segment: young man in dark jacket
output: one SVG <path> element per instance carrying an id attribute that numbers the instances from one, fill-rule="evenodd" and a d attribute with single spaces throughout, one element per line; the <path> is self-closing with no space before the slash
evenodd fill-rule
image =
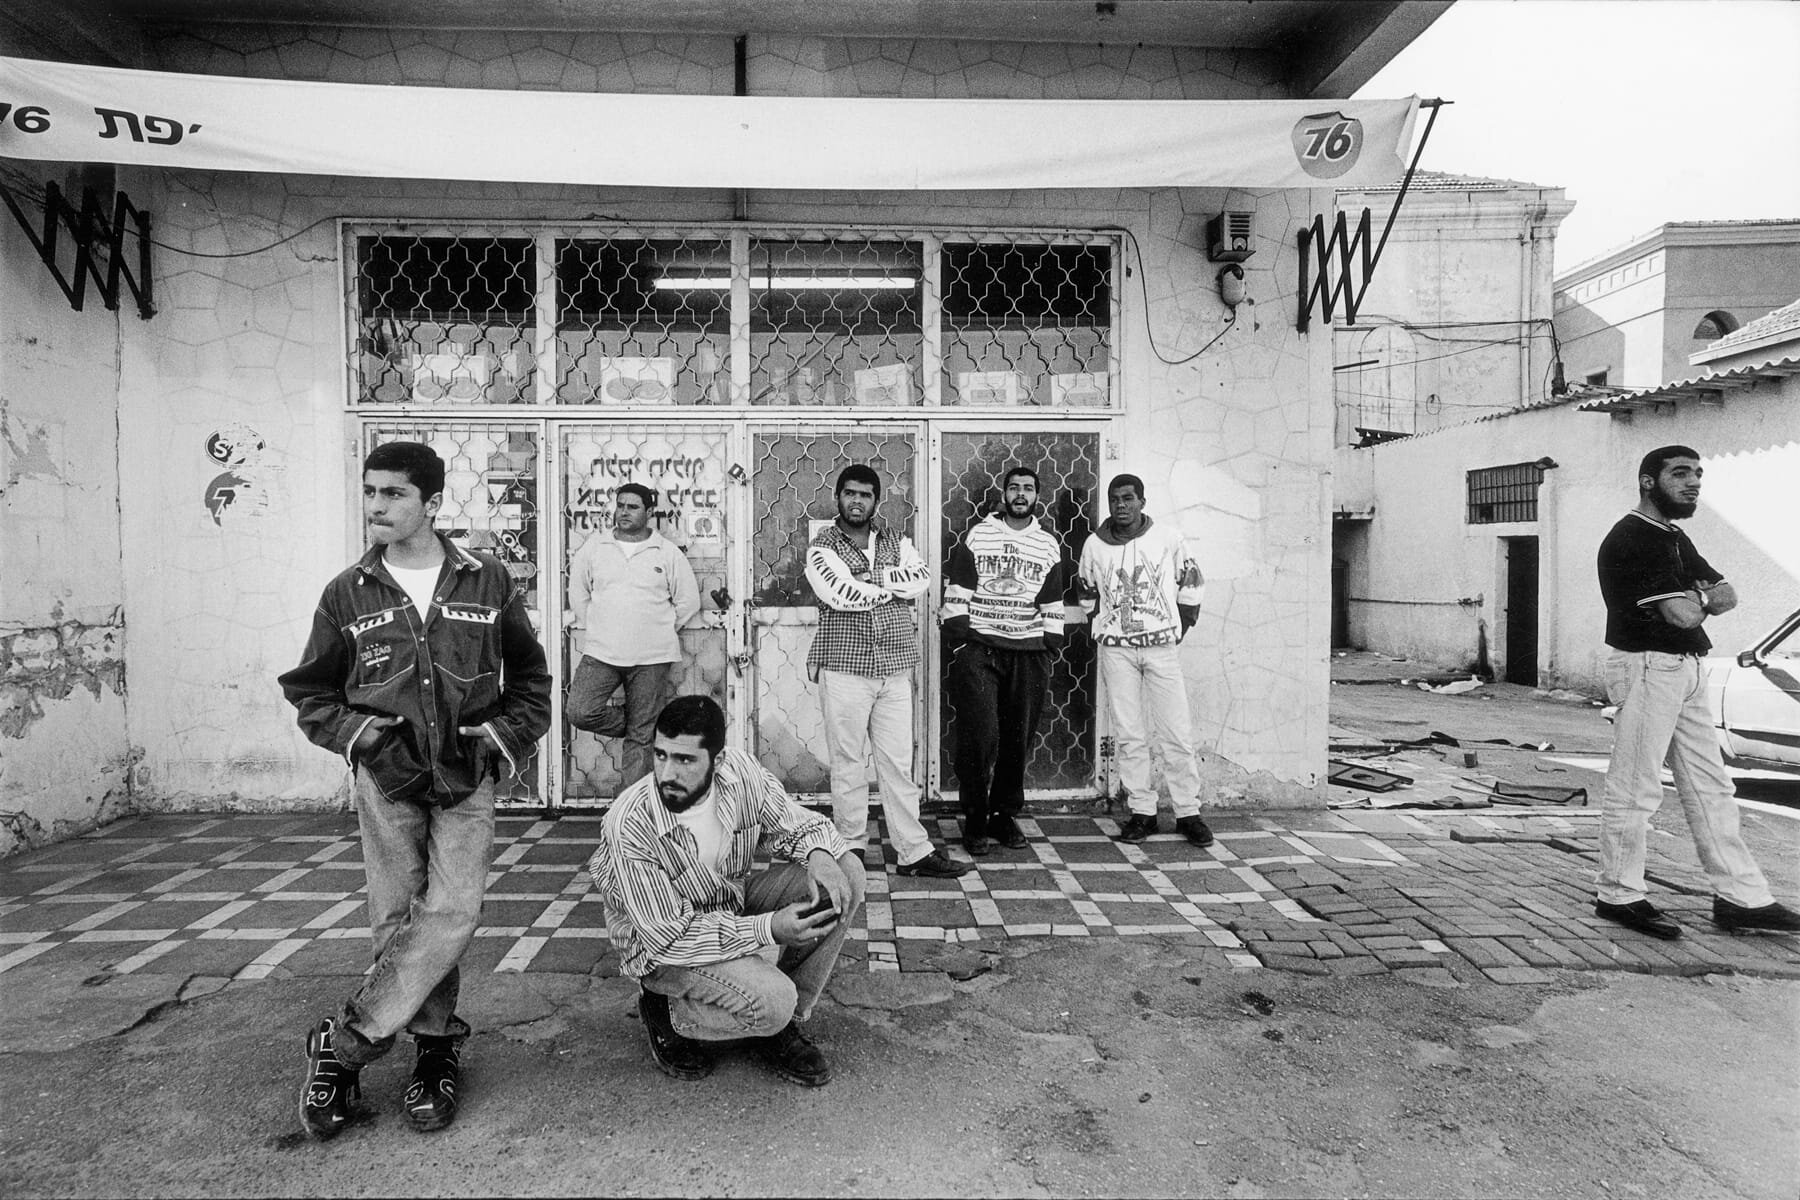
<path id="1" fill-rule="evenodd" d="M 419 1055 L 403 1108 L 421 1131 L 446 1127 L 457 1112 L 460 1045 L 471 1029 L 455 1012 L 459 986 L 457 964 L 478 923 L 491 849 L 497 772 L 517 773 L 550 720 L 550 682 L 545 656 L 528 619 L 523 594 L 498 559 L 465 551 L 432 529 L 444 488 L 445 464 L 433 450 L 417 442 L 394 442 L 376 448 L 364 462 L 363 501 L 371 548 L 325 587 L 300 664 L 279 680 L 310 741 L 344 756 L 354 772 L 353 792 L 362 838 L 375 966 L 336 1017 L 321 1020 L 307 1037 L 308 1075 L 299 1113 L 306 1131 L 320 1140 L 335 1136 L 350 1119 L 361 1068 L 387 1052 L 402 1029 L 414 1035 Z"/>

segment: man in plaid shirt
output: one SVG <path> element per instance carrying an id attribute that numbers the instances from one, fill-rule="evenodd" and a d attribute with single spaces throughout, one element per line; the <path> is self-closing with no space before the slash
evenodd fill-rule
<path id="1" fill-rule="evenodd" d="M 805 573 L 820 607 L 818 630 L 807 660 L 808 676 L 819 684 L 832 781 L 833 815 L 837 830 L 850 847 L 862 854 L 868 844 L 866 763 L 872 742 L 887 821 L 902 876 L 957 877 L 973 869 L 973 863 L 954 861 L 933 845 L 920 819 L 920 787 L 911 775 L 914 746 L 912 672 L 921 660 L 912 603 L 929 588 L 929 571 L 910 540 L 872 522 L 882 487 L 879 475 L 866 464 L 852 464 L 840 471 L 835 488 L 837 519 L 814 539 L 807 553 Z"/>
<path id="2" fill-rule="evenodd" d="M 604 903 L 608 933 L 620 955 L 622 972 L 640 983 L 639 1008 L 657 1067 L 676 1079 L 697 1080 L 711 1073 L 718 1044 L 747 1040 L 780 1076 L 806 1086 L 823 1086 L 831 1077 L 824 1054 L 800 1031 L 837 963 L 838 951 L 863 900 L 864 870 L 827 820 L 800 807 L 750 754 L 724 747 L 726 724 L 721 708 L 706 696 L 687 695 L 669 703 L 656 718 L 652 774 L 627 787 L 609 810 L 589 869 Z M 765 842 L 776 863 L 752 873 L 756 850 Z M 773 944 L 783 948 L 773 964 L 757 952 Z"/>

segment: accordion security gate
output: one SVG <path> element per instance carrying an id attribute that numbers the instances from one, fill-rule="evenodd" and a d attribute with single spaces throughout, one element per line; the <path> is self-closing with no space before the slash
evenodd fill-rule
<path id="1" fill-rule="evenodd" d="M 1118 404 L 1116 240 L 1092 231 L 830 230 L 751 226 L 647 230 L 614 226 L 392 228 L 345 223 L 347 386 L 360 449 L 400 437 L 432 443 L 451 465 L 441 526 L 454 537 L 500 556 L 526 591 L 557 682 L 556 720 L 538 755 L 503 791 L 506 807 L 598 807 L 620 788 L 618 744 L 568 727 L 562 699 L 581 647 L 567 607 L 568 564 L 585 540 L 607 525 L 618 485 L 633 480 L 658 489 L 656 528 L 684 549 L 700 584 L 703 613 L 682 632 L 677 688 L 715 696 L 729 712 L 732 742 L 756 754 L 796 795 L 821 796 L 829 787 L 817 691 L 804 670 L 817 616 L 802 566 L 809 533 L 836 513 L 831 484 L 845 463 L 870 462 L 885 479 L 880 519 L 909 533 L 927 561 L 940 569 L 952 540 L 995 498 L 996 475 L 1016 460 L 1044 475 L 1046 518 L 1071 549 L 1088 530 L 1103 437 Z M 1027 783 L 1038 793 L 1090 787 L 1095 703 L 1091 649 L 1061 653 Z M 955 725 L 943 702 L 936 630 L 941 578 L 917 605 L 923 660 L 918 675 L 916 770 L 934 798 L 951 789 Z"/>

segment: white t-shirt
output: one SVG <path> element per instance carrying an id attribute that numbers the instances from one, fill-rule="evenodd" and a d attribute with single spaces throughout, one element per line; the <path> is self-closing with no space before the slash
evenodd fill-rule
<path id="1" fill-rule="evenodd" d="M 715 793 L 710 790 L 702 800 L 683 812 L 673 814 L 677 823 L 685 827 L 694 838 L 698 849 L 698 859 L 718 873 L 723 874 L 725 850 L 724 832 Z"/>
<path id="2" fill-rule="evenodd" d="M 423 568 L 403 568 L 388 561 L 385 565 L 394 579 L 409 595 L 422 621 L 428 618 L 435 588 L 441 571 L 441 564 Z"/>

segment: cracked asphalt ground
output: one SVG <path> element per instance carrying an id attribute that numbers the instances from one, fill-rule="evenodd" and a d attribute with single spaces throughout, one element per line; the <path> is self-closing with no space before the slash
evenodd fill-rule
<path id="1" fill-rule="evenodd" d="M 1545 970 L 1540 981 L 1505 987 L 1472 970 L 1416 969 L 1347 978 L 1235 965 L 1199 930 L 1095 938 L 982 936 L 880 972 L 846 961 L 811 1029 L 837 1069 L 831 1086 L 808 1091 L 780 1081 L 747 1054 L 731 1051 L 707 1081 L 677 1084 L 652 1067 L 627 981 L 540 956 L 523 974 L 484 970 L 466 979 L 464 1011 L 478 1031 L 466 1048 L 465 1108 L 450 1131 L 416 1135 L 398 1110 L 411 1058 L 405 1047 L 365 1073 L 362 1119 L 331 1144 L 308 1142 L 297 1125 L 304 1028 L 352 987 L 359 960 L 354 938 L 310 947 L 261 978 L 222 975 L 231 942 L 198 940 L 125 974 L 110 965 L 140 946 L 74 939 L 2 973 L 0 1193 L 9 1197 L 115 1195 L 517 1195 L 1588 1196 L 1791 1197 L 1800 1174 L 1800 982 L 1774 977 Z M 1461 739 L 1498 730 L 1531 741 L 1554 720 L 1559 747 L 1594 732 L 1592 713 L 1499 690 L 1494 701 L 1355 687 L 1368 697 L 1334 707 L 1334 723 L 1352 733 L 1439 729 Z M 1780 894 L 1794 896 L 1800 821 L 1762 813 L 1746 827 Z M 1800 947 L 1706 935 L 1739 955 L 1762 947 L 1773 972 Z M 1482 770 L 1567 766 L 1483 748 Z M 1667 854 L 1691 853 L 1671 804 L 1658 822 Z M 1512 884 L 1496 849 L 1493 894 Z"/>
<path id="2" fill-rule="evenodd" d="M 9 1045 L 1 1059 L 8 1097 L 0 1181 L 6 1195 L 542 1195 L 1569 1196 L 1789 1197 L 1800 1174 L 1795 1022 L 1798 983 L 1730 977 L 1563 974 L 1553 986 L 1420 987 L 1397 976 L 1337 980 L 1266 971 L 1195 971 L 1180 935 L 1067 943 L 1034 938 L 967 950 L 955 973 L 844 974 L 813 1024 L 838 1073 L 830 1087 L 807 1091 L 782 1082 L 746 1054 L 729 1052 L 709 1080 L 677 1084 L 652 1068 L 625 981 L 569 975 L 488 976 L 471 990 L 466 1107 L 450 1131 L 416 1135 L 397 1109 L 410 1061 L 400 1052 L 365 1072 L 363 1119 L 330 1144 L 308 1142 L 296 1124 L 303 1023 L 335 1001 L 345 981 L 327 978 L 253 983 L 153 1005 L 133 1024 L 127 1014 L 149 995 L 119 1005 L 125 1031 L 35 1053 Z"/>

